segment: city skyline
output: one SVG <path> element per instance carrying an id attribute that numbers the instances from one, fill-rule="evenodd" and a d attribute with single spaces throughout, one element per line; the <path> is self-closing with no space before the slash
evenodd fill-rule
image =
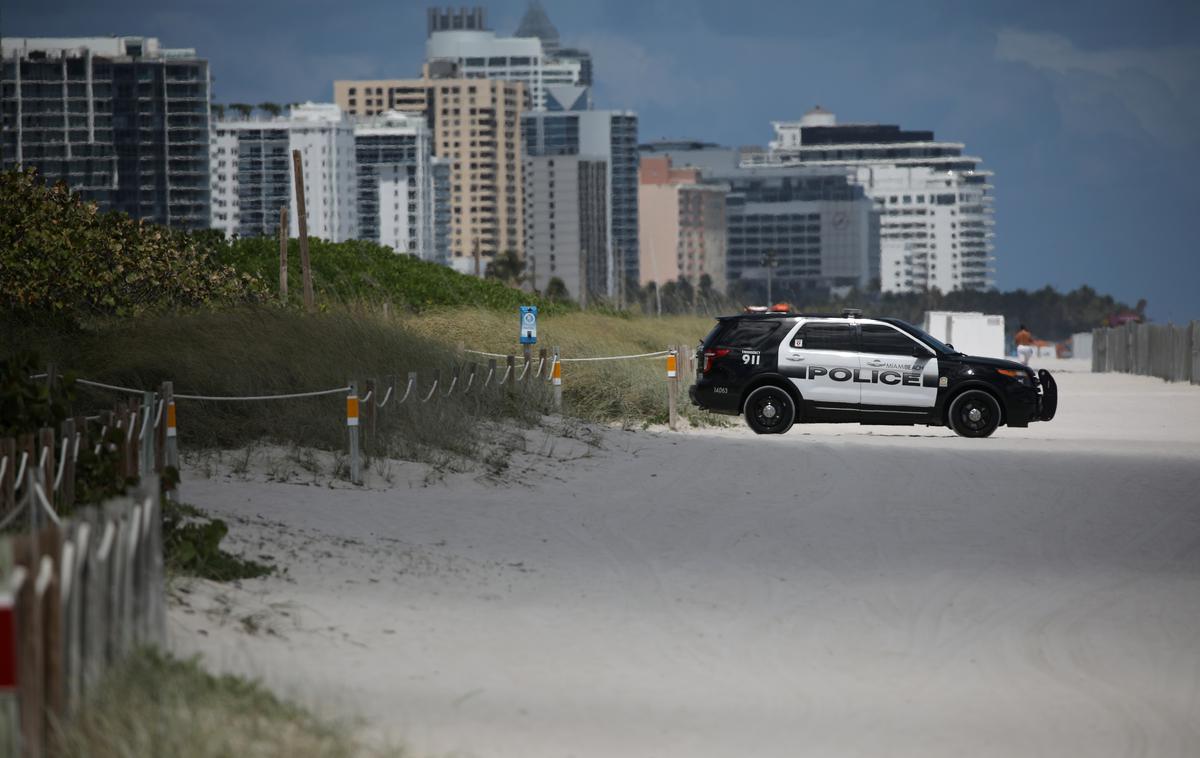
<path id="1" fill-rule="evenodd" d="M 1168 4 L 1077 3 L 1045 8 L 1031 3 L 975 7 L 944 3 L 872 5 L 869 13 L 847 9 L 793 7 L 783 3 L 751 3 L 729 8 L 717 3 L 612 3 L 599 8 L 547 3 L 545 7 L 565 43 L 590 50 L 594 56 L 595 107 L 638 110 L 643 142 L 663 137 L 690 137 L 730 145 L 765 144 L 772 138 L 770 121 L 796 119 L 816 103 L 838 112 L 840 120 L 891 123 L 967 143 L 996 173 L 996 283 L 999 289 L 1091 286 L 1130 302 L 1146 297 L 1152 318 L 1178 321 L 1200 316 L 1200 300 L 1190 290 L 1200 271 L 1184 203 L 1200 149 L 1200 49 L 1195 44 L 1200 10 Z M 219 3 L 197 12 L 177 2 L 79 3 L 69 0 L 53 9 L 23 3 L 6 11 L 0 23 L 4 36 L 138 34 L 162 38 L 164 45 L 193 47 L 212 65 L 214 102 L 329 101 L 336 78 L 416 75 L 424 53 L 427 3 L 306 5 L 302 24 L 278 24 L 280 6 L 269 2 L 250 8 Z M 486 3 L 490 28 L 511 35 L 527 7 L 524 0 Z"/>

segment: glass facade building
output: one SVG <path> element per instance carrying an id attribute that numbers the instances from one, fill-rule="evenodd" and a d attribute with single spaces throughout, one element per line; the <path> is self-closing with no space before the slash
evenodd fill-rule
<path id="1" fill-rule="evenodd" d="M 106 210 L 121 210 L 136 218 L 184 228 L 206 228 L 210 221 L 209 156 L 209 126 L 210 84 L 208 63 L 191 50 L 163 49 L 155 38 L 116 37 L 110 38 L 4 38 L 2 75 L 0 79 L 0 162 L 6 170 L 20 166 L 36 168 L 47 181 L 61 181 Z"/>

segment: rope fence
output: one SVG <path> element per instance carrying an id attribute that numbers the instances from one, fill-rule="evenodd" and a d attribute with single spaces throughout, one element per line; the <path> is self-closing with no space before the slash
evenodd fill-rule
<path id="1" fill-rule="evenodd" d="M 361 484 L 361 433 L 374 443 L 380 413 L 390 413 L 411 401 L 418 405 L 469 395 L 474 389 L 477 397 L 489 390 L 515 396 L 519 387 L 549 386 L 555 410 L 562 410 L 563 364 L 666 358 L 671 429 L 676 429 L 679 378 L 678 361 L 691 366 L 692 355 L 671 345 L 665 350 L 630 355 L 562 357 L 558 348 L 540 350 L 535 358 L 527 349 L 519 366 L 517 355 L 462 349 L 465 353 L 488 358 L 485 373 L 483 364 L 471 362 L 453 368 L 447 382 L 443 380 L 440 370 L 433 370 L 426 388 L 419 372 L 409 372 L 402 394 L 394 377 L 382 383 L 375 379 L 360 383 L 354 380 L 340 387 L 278 394 L 218 395 L 174 392 L 172 381 L 150 390 L 82 378 L 74 380 L 80 385 L 117 393 L 141 396 L 142 402 L 119 405 L 114 412 L 75 417 L 74 422 L 80 432 L 93 422 L 101 426 L 98 439 L 82 433 L 63 440 L 75 439 L 75 459 L 80 448 L 99 454 L 111 429 L 149 450 L 157 445 L 156 460 L 161 465 L 178 466 L 176 401 L 220 403 L 267 402 L 345 396 L 347 433 L 349 437 L 351 481 Z M 21 448 L 21 456 L 0 456 L 0 482 L 12 475 L 14 492 L 22 488 L 26 467 L 35 459 L 38 470 L 46 467 L 47 457 L 66 459 L 67 441 L 63 442 L 63 452 L 55 457 L 47 449 Z M 56 474 L 51 468 L 51 479 L 59 480 L 66 476 L 60 468 Z M 8 513 L 0 496 L 0 519 Z M 39 375 L 52 383 L 55 372 Z"/>

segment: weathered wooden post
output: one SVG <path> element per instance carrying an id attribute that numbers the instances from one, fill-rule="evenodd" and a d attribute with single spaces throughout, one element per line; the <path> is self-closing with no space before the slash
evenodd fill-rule
<path id="1" fill-rule="evenodd" d="M 366 428 L 364 449 L 369 450 L 370 454 L 375 454 L 376 434 L 377 423 L 376 418 L 377 414 L 376 407 L 379 400 L 377 393 L 377 382 L 373 379 L 368 379 L 365 383 L 366 388 L 365 415 Z"/>
<path id="2" fill-rule="evenodd" d="M 0 517 L 6 516 L 15 506 L 15 479 L 19 461 L 19 456 L 16 439 L 12 438 L 0 439 L 0 459 L 4 459 L 3 471 L 0 475 Z"/>
<path id="3" fill-rule="evenodd" d="M 0 736 L 4 737 L 0 745 L 0 755 L 19 756 L 21 732 L 19 674 L 24 662 L 24 656 L 18 657 L 19 628 L 17 624 L 18 610 L 18 598 L 23 591 L 28 571 L 22 566 L 8 566 L 12 556 L 5 555 L 2 560 L 6 565 L 3 579 L 0 585 L 0 726 Z"/>
<path id="4" fill-rule="evenodd" d="M 154 428 L 156 419 L 156 397 L 154 392 L 146 390 L 143 394 L 143 419 L 139 431 L 141 446 L 139 476 L 144 477 L 153 471 L 155 464 L 155 451 L 156 429 Z"/>
<path id="5" fill-rule="evenodd" d="M 288 212 L 288 206 L 283 204 L 280 208 L 279 245 L 279 296 L 282 303 L 287 305 L 288 299 L 288 250 L 289 234 L 287 218 Z"/>
<path id="6" fill-rule="evenodd" d="M 65 452 L 65 457 L 62 463 L 63 475 L 57 491 L 59 505 L 65 511 L 69 511 L 74 508 L 75 494 L 75 470 L 77 448 L 80 443 L 77 438 L 76 419 L 71 418 L 65 420 L 60 427 L 62 439 L 66 441 Z"/>
<path id="7" fill-rule="evenodd" d="M 310 265 L 307 225 L 307 214 L 304 190 L 303 165 L 300 149 L 293 149 L 293 160 L 297 208 L 297 215 L 303 286 L 304 304 L 307 312 L 315 312 L 315 303 Z"/>
<path id="8" fill-rule="evenodd" d="M 54 428 L 45 427 L 38 430 L 38 438 L 39 458 L 42 462 L 40 474 L 43 492 L 47 501 L 52 507 L 55 500 L 54 485 L 56 469 L 57 448 Z"/>

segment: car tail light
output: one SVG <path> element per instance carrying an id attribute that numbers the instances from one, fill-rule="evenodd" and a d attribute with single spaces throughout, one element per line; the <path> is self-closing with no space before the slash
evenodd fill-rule
<path id="1" fill-rule="evenodd" d="M 704 350 L 704 356 L 703 373 L 707 374 L 713 366 L 715 359 L 727 356 L 731 350 L 722 348 L 718 348 L 710 350 Z"/>

